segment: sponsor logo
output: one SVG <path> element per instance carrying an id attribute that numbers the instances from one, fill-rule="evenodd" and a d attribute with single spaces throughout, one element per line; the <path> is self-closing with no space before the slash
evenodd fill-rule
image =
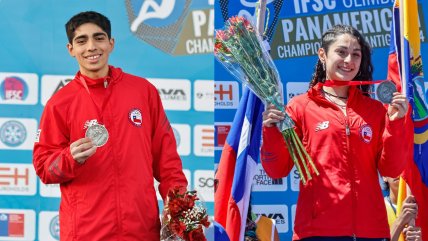
<path id="1" fill-rule="evenodd" d="M 47 101 L 57 92 L 73 80 L 74 76 L 68 75 L 43 75 L 41 78 L 41 101 L 42 105 L 46 105 Z"/>
<path id="2" fill-rule="evenodd" d="M 0 240 L 6 240 L 4 241 L 13 240 L 35 240 L 35 212 L 32 210 L 10 209 L 0 209 Z"/>
<path id="3" fill-rule="evenodd" d="M 7 237 L 24 237 L 24 222 L 25 218 L 24 214 L 18 213 L 10 213 L 6 214 L 4 213 L 0 213 L 0 230 L 4 230 L 0 232 L 0 237 L 4 236 Z"/>
<path id="4" fill-rule="evenodd" d="M 196 125 L 194 128 L 194 151 L 195 155 L 200 156 L 207 156 L 211 157 L 214 156 L 214 130 L 213 126 L 207 125 Z"/>
<path id="5" fill-rule="evenodd" d="M 215 149 L 218 150 L 222 150 L 226 142 L 227 136 L 231 129 L 231 123 L 222 123 L 218 122 L 214 124 L 215 138 Z"/>
<path id="6" fill-rule="evenodd" d="M 52 237 L 53 237 L 57 240 L 59 240 L 59 232 L 60 228 L 59 221 L 59 215 L 56 215 L 51 221 L 49 226 L 49 230 Z"/>
<path id="7" fill-rule="evenodd" d="M 131 122 L 133 124 L 138 127 L 141 127 L 142 125 L 142 114 L 140 110 L 138 109 L 132 109 L 129 113 L 128 115 Z"/>
<path id="8" fill-rule="evenodd" d="M 26 139 L 27 135 L 27 132 L 25 126 L 20 122 L 14 120 L 10 120 L 2 124 L 0 128 L 0 140 L 6 145 L 10 147 L 15 147 L 20 145 L 23 144 Z"/>
<path id="9" fill-rule="evenodd" d="M 364 125 L 360 127 L 360 136 L 364 143 L 370 143 L 372 139 L 372 135 L 373 135 L 371 126 L 367 124 L 364 124 Z"/>
<path id="10" fill-rule="evenodd" d="M 194 83 L 194 109 L 198 111 L 208 111 L 213 112 L 214 110 L 214 81 L 210 81 L 196 80 Z"/>
<path id="11" fill-rule="evenodd" d="M 239 86 L 237 82 L 233 81 L 216 81 L 214 84 L 214 100 L 215 108 L 218 109 L 234 109 L 238 107 L 239 101 Z"/>
<path id="12" fill-rule="evenodd" d="M 300 175 L 297 169 L 296 170 L 296 166 L 294 166 L 291 171 L 289 177 L 290 175 L 290 188 L 292 191 L 299 192 L 300 179 Z"/>
<path id="13" fill-rule="evenodd" d="M 323 122 L 319 122 L 316 126 L 315 131 L 318 132 L 318 131 L 327 129 L 329 126 L 329 121 L 325 121 Z"/>
<path id="14" fill-rule="evenodd" d="M 162 99 L 166 100 L 181 101 L 185 101 L 187 100 L 187 96 L 183 89 L 171 88 L 159 88 L 158 91 Z"/>
<path id="15" fill-rule="evenodd" d="M 56 241 L 60 240 L 60 228 L 59 217 L 58 212 L 44 211 L 43 211 L 39 213 L 38 238 L 38 240 L 49 241 Z"/>
<path id="16" fill-rule="evenodd" d="M 286 191 L 287 189 L 287 179 L 286 177 L 277 179 L 273 179 L 268 176 L 264 170 L 261 164 L 257 164 L 257 169 L 253 178 L 253 185 L 252 190 L 255 191 Z"/>
<path id="17" fill-rule="evenodd" d="M 275 220 L 277 229 L 279 233 L 287 233 L 289 229 L 288 216 L 288 207 L 285 205 L 253 205 L 252 207 L 252 211 L 256 214 L 265 216 L 274 220 Z"/>
<path id="18" fill-rule="evenodd" d="M 0 118 L 0 149 L 13 149 L 28 150 L 32 150 L 34 143 L 34 138 L 26 138 L 29 136 L 33 137 L 36 136 L 37 128 L 37 121 L 34 119 L 30 119 L 18 118 L 14 119 L 4 118 Z"/>
<path id="19" fill-rule="evenodd" d="M 19 105 L 26 104 L 36 104 L 38 97 L 38 77 L 36 74 L 20 73 L 0 73 L 0 104 L 15 104 Z"/>
<path id="20" fill-rule="evenodd" d="M 194 172 L 194 189 L 199 192 L 198 193 L 203 201 L 213 202 L 214 200 L 214 171 L 210 170 L 198 170 Z"/>
<path id="21" fill-rule="evenodd" d="M 182 79 L 152 79 L 154 78 L 148 80 L 157 88 L 159 94 L 162 101 L 163 107 L 167 110 L 190 110 L 190 81 Z"/>
<path id="22" fill-rule="evenodd" d="M 1 92 L 0 96 L 1 96 L 3 100 L 24 100 L 27 98 L 28 94 L 28 87 L 25 81 L 19 77 L 15 76 L 9 76 L 11 77 L 6 77 L 0 85 Z"/>
<path id="23" fill-rule="evenodd" d="M 189 155 L 190 153 L 190 127 L 189 125 L 181 124 L 171 124 L 171 126 L 173 130 L 177 145 L 177 150 L 178 154 L 182 156 L 185 155 Z"/>
<path id="24" fill-rule="evenodd" d="M 16 164 L 2 163 L 0 166 L 0 195 L 36 195 L 36 180 L 37 180 L 34 168 L 31 164 Z"/>

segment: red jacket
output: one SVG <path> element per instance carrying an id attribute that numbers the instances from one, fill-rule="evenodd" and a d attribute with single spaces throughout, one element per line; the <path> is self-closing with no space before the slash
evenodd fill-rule
<path id="1" fill-rule="evenodd" d="M 403 137 L 403 126 L 406 122 L 404 118 L 389 122 L 384 106 L 378 101 L 363 95 L 356 87 L 350 87 L 347 108 L 347 116 L 336 106 L 326 100 L 320 93 L 321 85 L 317 85 L 304 94 L 293 98 L 287 105 L 286 110 L 295 123 L 295 129 L 308 153 L 312 158 L 321 175 L 317 176 L 311 171 L 313 178 L 305 185 L 301 184 L 296 213 L 293 240 L 297 240 L 312 236 L 352 236 L 370 238 L 388 238 L 390 234 L 383 198 L 379 183 L 378 170 L 382 176 L 397 177 L 404 168 L 407 152 L 406 146 L 402 143 Z M 288 175 L 294 164 L 288 152 L 282 136 L 276 127 L 265 128 L 263 130 L 263 142 L 261 154 L 262 164 L 268 175 L 275 179 Z"/>
<path id="2" fill-rule="evenodd" d="M 85 76 L 88 91 L 80 79 L 84 77 L 78 73 L 73 81 L 56 93 L 48 102 L 42 115 L 39 132 L 39 140 L 34 147 L 33 162 L 37 173 L 43 183 L 60 183 L 61 192 L 60 217 L 60 239 L 68 241 L 75 240 L 83 241 L 104 240 L 159 240 L 160 225 L 158 204 L 154 186 L 154 177 L 160 182 L 160 194 L 165 198 L 168 189 L 174 185 L 187 186 L 187 182 L 182 170 L 181 161 L 176 151 L 176 144 L 172 130 L 164 111 L 156 88 L 145 79 L 124 73 L 121 69 L 110 67 L 107 89 L 103 86 L 104 79 L 91 80 Z M 105 145 L 97 149 L 95 154 L 88 159 L 81 165 L 72 158 L 69 147 L 71 143 L 85 136 L 85 124 L 93 119 L 104 124 L 109 132 L 109 139 Z"/>

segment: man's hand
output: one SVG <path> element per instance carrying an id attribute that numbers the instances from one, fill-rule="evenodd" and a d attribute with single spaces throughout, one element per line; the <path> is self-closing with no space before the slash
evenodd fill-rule
<path id="1" fill-rule="evenodd" d="M 82 164 L 91 156 L 95 153 L 97 148 L 92 142 L 90 138 L 85 137 L 78 140 L 74 142 L 70 145 L 70 151 L 72 156 L 74 160 L 81 164 Z"/>

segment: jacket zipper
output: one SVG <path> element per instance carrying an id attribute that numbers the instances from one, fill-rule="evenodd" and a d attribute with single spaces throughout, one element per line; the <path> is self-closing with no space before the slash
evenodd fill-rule
<path id="1" fill-rule="evenodd" d="M 352 205 L 352 227 L 353 231 L 352 238 L 353 236 L 353 241 L 357 240 L 355 232 L 355 191 L 354 168 L 354 164 L 351 159 L 347 158 L 349 159 L 351 165 L 350 168 L 351 190 L 351 195 L 352 195 L 351 199 Z M 351 133 L 348 119 L 348 115 L 344 113 L 345 121 L 346 143 L 346 150 L 348 151 L 347 155 L 349 156 L 349 151 L 350 147 L 349 142 L 350 135 Z M 346 109 L 345 108 L 345 113 L 346 113 Z"/>
<path id="2" fill-rule="evenodd" d="M 104 81 L 104 88 L 107 88 L 108 84 L 108 82 L 106 78 Z"/>

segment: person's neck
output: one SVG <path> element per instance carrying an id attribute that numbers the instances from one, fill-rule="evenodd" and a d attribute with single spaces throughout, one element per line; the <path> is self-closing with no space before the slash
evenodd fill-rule
<path id="1" fill-rule="evenodd" d="M 322 89 L 325 92 L 334 96 L 336 96 L 342 99 L 346 99 L 348 98 L 348 94 L 349 86 L 335 86 L 331 87 L 323 86 Z"/>
<path id="2" fill-rule="evenodd" d="M 109 75 L 109 69 L 107 65 L 107 68 L 102 69 L 96 72 L 86 71 L 82 71 L 82 68 L 80 71 L 82 75 L 91 79 L 98 79 L 103 78 Z"/>

